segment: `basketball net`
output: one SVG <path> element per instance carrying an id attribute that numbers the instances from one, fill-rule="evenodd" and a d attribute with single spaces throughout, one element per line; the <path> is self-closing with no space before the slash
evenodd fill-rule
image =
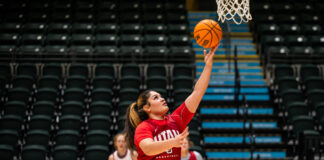
<path id="1" fill-rule="evenodd" d="M 250 13 L 250 9 L 249 0 L 216 0 L 218 8 L 217 11 L 219 17 L 218 20 L 224 23 L 225 20 L 233 20 L 236 24 L 240 24 L 243 22 L 245 23 L 252 19 L 252 17 Z"/>

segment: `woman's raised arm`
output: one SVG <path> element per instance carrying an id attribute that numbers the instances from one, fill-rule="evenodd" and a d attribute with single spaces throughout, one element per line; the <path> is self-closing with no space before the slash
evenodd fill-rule
<path id="1" fill-rule="evenodd" d="M 200 76 L 200 77 L 196 83 L 193 91 L 187 98 L 185 101 L 185 103 L 188 109 L 191 113 L 195 113 L 202 98 L 205 93 L 209 83 L 212 70 L 213 62 L 213 58 L 215 50 L 216 52 L 217 47 L 215 47 L 211 49 L 207 55 L 207 50 L 204 50 L 204 56 L 205 65 L 203 71 Z"/>

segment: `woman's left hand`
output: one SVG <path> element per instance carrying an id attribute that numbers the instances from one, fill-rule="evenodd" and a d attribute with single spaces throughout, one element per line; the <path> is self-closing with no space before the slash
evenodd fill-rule
<path id="1" fill-rule="evenodd" d="M 204 59 L 206 66 L 212 66 L 213 62 L 213 57 L 215 52 L 218 47 L 217 45 L 216 47 L 212 48 L 211 49 L 207 55 L 207 51 L 205 49 L 204 52 L 204 57 L 205 55 Z"/>

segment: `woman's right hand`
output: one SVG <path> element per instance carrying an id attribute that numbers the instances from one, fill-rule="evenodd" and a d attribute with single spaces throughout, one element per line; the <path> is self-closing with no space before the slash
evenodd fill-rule
<path id="1" fill-rule="evenodd" d="M 187 126 L 186 128 L 181 134 L 177 135 L 174 139 L 174 147 L 178 147 L 177 148 L 181 147 L 182 144 L 185 138 L 189 135 L 188 128 Z"/>

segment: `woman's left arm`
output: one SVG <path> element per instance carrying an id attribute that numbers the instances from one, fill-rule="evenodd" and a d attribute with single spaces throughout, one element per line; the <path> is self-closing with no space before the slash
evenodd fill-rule
<path id="1" fill-rule="evenodd" d="M 213 64 L 213 60 L 214 52 L 216 51 L 217 47 L 215 47 L 211 49 L 208 54 L 207 54 L 206 50 L 204 50 L 205 59 L 204 57 L 205 65 L 205 66 L 202 73 L 201 73 L 200 77 L 196 83 L 193 91 L 187 98 L 185 101 L 186 106 L 191 113 L 195 113 L 199 105 L 202 98 L 205 93 L 209 83 L 212 69 Z"/>

